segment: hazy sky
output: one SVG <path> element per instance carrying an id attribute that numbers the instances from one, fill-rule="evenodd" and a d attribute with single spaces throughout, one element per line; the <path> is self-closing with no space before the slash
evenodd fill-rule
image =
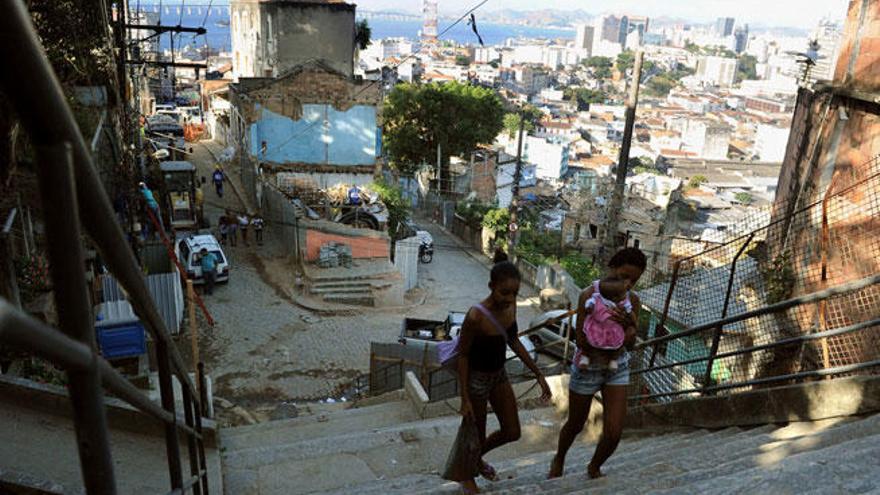
<path id="1" fill-rule="evenodd" d="M 542 2 L 531 0 L 490 0 L 480 9 L 488 11 L 508 8 L 518 10 L 531 10 L 543 8 L 552 8 L 562 10 L 582 9 L 592 13 L 621 12 L 639 15 L 680 17 L 696 21 L 707 21 L 719 17 L 733 17 L 740 21 L 756 24 L 810 28 L 814 27 L 819 19 L 828 15 L 840 19 L 845 18 L 848 0 L 553 0 Z M 420 8 L 421 0 L 353 0 L 360 8 L 369 10 L 384 9 L 393 9 L 405 11 L 415 11 Z M 481 0 L 438 0 L 440 13 L 444 15 L 462 14 Z"/>

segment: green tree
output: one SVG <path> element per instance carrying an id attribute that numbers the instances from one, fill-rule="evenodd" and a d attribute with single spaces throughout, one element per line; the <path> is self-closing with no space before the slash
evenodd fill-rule
<path id="1" fill-rule="evenodd" d="M 455 64 L 461 66 L 469 66 L 471 62 L 469 57 L 465 55 L 459 54 L 455 56 Z"/>
<path id="2" fill-rule="evenodd" d="M 495 234 L 495 238 L 496 244 L 506 239 L 511 218 L 509 210 L 506 208 L 494 208 L 487 211 L 483 217 L 482 222 L 482 226 Z"/>
<path id="3" fill-rule="evenodd" d="M 443 177 L 448 177 L 449 157 L 470 152 L 479 144 L 491 143 L 503 128 L 504 111 L 501 100 L 493 90 L 456 82 L 434 83 L 424 85 L 406 83 L 398 85 L 387 95 L 382 113 L 383 127 L 383 143 L 391 167 L 402 173 L 412 173 L 422 164 L 436 162 L 438 144 L 441 151 L 441 165 Z"/>
<path id="4" fill-rule="evenodd" d="M 754 80 L 758 78 L 756 69 L 757 63 L 757 58 L 751 55 L 745 54 L 739 57 L 738 62 L 736 76 L 736 82 L 738 83 L 744 80 Z"/>
<path id="5" fill-rule="evenodd" d="M 592 56 L 583 61 L 583 64 L 593 69 L 596 77 L 600 79 L 606 79 L 611 77 L 611 69 L 613 65 L 613 62 L 611 58 L 598 56 Z"/>
<path id="6" fill-rule="evenodd" d="M 590 104 L 598 104 L 605 103 L 608 99 L 608 95 L 604 92 L 600 90 L 594 90 L 582 87 L 569 87 L 564 90 L 564 94 L 565 98 L 574 101 L 578 106 L 578 110 L 584 110 L 588 108 Z"/>
<path id="7" fill-rule="evenodd" d="M 629 50 L 626 50 L 618 54 L 616 61 L 616 67 L 619 72 L 624 72 L 633 68 L 634 67 L 635 55 L 633 51 Z"/>
<path id="8" fill-rule="evenodd" d="M 521 112 L 512 112 L 505 114 L 503 123 L 504 129 L 510 138 L 517 137 L 521 119 L 521 113 L 525 118 L 525 122 L 524 129 L 526 133 L 534 130 L 537 122 L 539 122 L 543 114 L 540 110 L 535 107 L 530 105 L 526 105 Z"/>
<path id="9" fill-rule="evenodd" d="M 674 87 L 678 84 L 676 80 L 673 79 L 666 74 L 659 74 L 648 80 L 645 88 L 646 94 L 650 96 L 664 97 L 668 95 Z"/>
<path id="10" fill-rule="evenodd" d="M 366 19 L 361 19 L 355 23 L 355 45 L 361 50 L 366 49 L 370 44 L 372 32 L 368 22 Z"/>

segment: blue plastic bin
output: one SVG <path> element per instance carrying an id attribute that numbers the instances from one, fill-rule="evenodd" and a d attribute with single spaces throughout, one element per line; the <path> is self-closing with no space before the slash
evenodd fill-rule
<path id="1" fill-rule="evenodd" d="M 102 354 L 107 359 L 116 359 L 140 356 L 146 353 L 146 338 L 144 326 L 132 310 L 130 303 L 125 300 L 101 303 L 96 309 L 96 321 L 95 326 L 97 343 Z"/>

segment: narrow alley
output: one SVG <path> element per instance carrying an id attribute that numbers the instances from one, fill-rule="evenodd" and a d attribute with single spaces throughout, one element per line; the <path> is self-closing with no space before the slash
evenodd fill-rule
<path id="1" fill-rule="evenodd" d="M 293 265 L 287 261 L 287 247 L 282 244 L 271 223 L 266 223 L 265 246 L 244 246 L 240 239 L 235 248 L 227 245 L 224 249 L 232 265 L 229 283 L 218 285 L 213 295 L 205 298 L 207 308 L 216 322 L 215 326 L 201 334 L 202 352 L 208 374 L 214 379 L 214 395 L 242 408 L 258 421 L 283 418 L 308 413 L 308 403 L 337 396 L 341 388 L 369 369 L 370 342 L 395 342 L 399 335 L 402 319 L 408 316 L 442 320 L 449 311 L 463 311 L 487 295 L 489 264 L 438 226 L 425 222 L 421 226 L 430 231 L 435 240 L 436 252 L 432 263 L 419 265 L 420 288 L 407 297 L 407 306 L 394 308 L 358 309 L 358 315 L 319 316 L 295 304 L 293 283 L 285 284 L 279 280 L 294 280 Z M 196 144 L 190 158 L 208 182 L 205 187 L 205 214 L 216 237 L 218 220 L 225 210 L 246 211 L 235 187 L 227 184 L 222 199 L 216 195 L 209 179 L 221 150 L 214 141 Z M 518 321 L 523 328 L 533 315 L 528 289 L 523 287 Z M 238 424 L 244 420 L 223 408 L 218 408 L 219 421 Z M 235 170 L 226 169 L 231 181 L 239 180 Z"/>

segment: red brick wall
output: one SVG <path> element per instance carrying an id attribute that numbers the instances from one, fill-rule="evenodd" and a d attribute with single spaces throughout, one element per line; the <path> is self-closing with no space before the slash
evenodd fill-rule
<path id="1" fill-rule="evenodd" d="M 496 185 L 495 170 L 496 158 L 493 154 L 487 160 L 475 159 L 472 173 L 471 190 L 475 192 L 478 200 L 485 202 L 492 202 L 496 197 Z"/>
<path id="2" fill-rule="evenodd" d="M 309 262 L 319 260 L 321 246 L 329 242 L 335 242 L 349 245 L 352 249 L 352 257 L 356 259 L 371 258 L 390 258 L 390 242 L 387 238 L 364 236 L 349 236 L 308 229 L 306 232 L 306 244 L 305 259 Z"/>

